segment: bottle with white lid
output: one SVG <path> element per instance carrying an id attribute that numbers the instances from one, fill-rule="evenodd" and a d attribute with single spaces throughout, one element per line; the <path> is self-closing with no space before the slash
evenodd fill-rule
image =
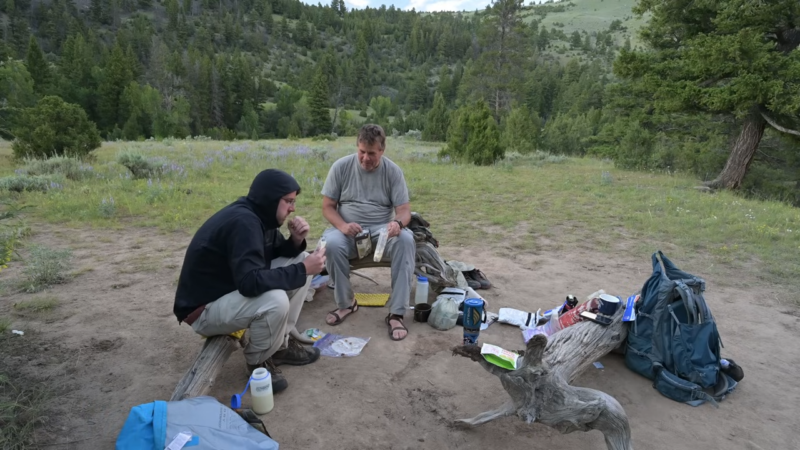
<path id="1" fill-rule="evenodd" d="M 418 276 L 415 294 L 415 304 L 428 303 L 428 289 L 429 285 L 427 277 L 422 276 Z"/>
<path id="2" fill-rule="evenodd" d="M 253 371 L 250 383 L 250 389 L 253 411 L 258 414 L 265 414 L 270 412 L 274 406 L 273 392 L 271 376 L 270 372 L 266 368 L 260 367 Z"/>

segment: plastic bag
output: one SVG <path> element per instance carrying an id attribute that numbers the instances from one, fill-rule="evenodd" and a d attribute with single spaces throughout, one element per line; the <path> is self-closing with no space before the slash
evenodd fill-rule
<path id="1" fill-rule="evenodd" d="M 346 336 L 334 334 L 327 334 L 314 343 L 313 347 L 320 349 L 320 354 L 325 356 L 334 357 L 351 357 L 358 356 L 369 341 L 369 337 L 365 338 Z"/>
<path id="2" fill-rule="evenodd" d="M 385 228 L 381 228 L 379 232 L 379 237 L 374 254 L 373 258 L 374 262 L 380 262 L 383 256 L 384 250 L 388 240 L 388 230 Z"/>
<path id="3" fill-rule="evenodd" d="M 433 327 L 440 330 L 448 330 L 456 326 L 459 314 L 458 309 L 458 302 L 452 298 L 447 296 L 439 296 L 433 305 L 431 313 L 428 319 L 428 323 Z"/>
<path id="4" fill-rule="evenodd" d="M 368 255 L 372 250 L 371 234 L 367 228 L 355 236 L 355 242 L 357 250 L 358 258 L 362 259 Z"/>

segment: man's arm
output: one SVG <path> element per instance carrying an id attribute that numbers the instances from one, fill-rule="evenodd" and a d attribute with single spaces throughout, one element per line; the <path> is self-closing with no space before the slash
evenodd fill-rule
<path id="1" fill-rule="evenodd" d="M 347 223 L 338 212 L 337 205 L 338 207 L 338 201 L 326 196 L 323 196 L 323 204 L 322 209 L 323 217 L 334 227 L 347 236 L 355 236 L 363 230 L 360 225 L 356 223 Z"/>
<path id="2" fill-rule="evenodd" d="M 400 205 L 395 208 L 395 219 L 387 225 L 388 237 L 394 237 L 399 235 L 401 231 L 401 228 L 407 226 L 409 223 L 411 218 L 410 213 L 410 203 L 405 203 Z M 396 222 L 399 221 L 402 223 L 402 227 Z"/>
<path id="3" fill-rule="evenodd" d="M 395 220 L 398 220 L 402 222 L 403 227 L 407 226 L 410 222 L 411 218 L 411 212 L 410 203 L 407 203 L 400 205 L 395 208 Z"/>
<path id="4" fill-rule="evenodd" d="M 338 212 L 338 201 L 326 196 L 323 196 L 323 200 L 322 209 L 323 217 L 333 226 L 341 231 L 342 228 L 346 223 Z"/>
<path id="5" fill-rule="evenodd" d="M 299 263 L 274 269 L 270 269 L 270 261 L 266 260 L 264 249 L 265 241 L 260 222 L 254 220 L 248 223 L 243 221 L 237 223 L 235 229 L 230 230 L 227 239 L 227 248 L 229 263 L 237 290 L 245 297 L 255 297 L 273 289 L 292 290 L 303 286 L 306 280 L 306 269 L 304 263 Z"/>

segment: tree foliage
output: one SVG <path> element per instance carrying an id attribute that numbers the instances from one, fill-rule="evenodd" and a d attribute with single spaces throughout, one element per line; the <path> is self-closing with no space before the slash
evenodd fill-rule
<path id="1" fill-rule="evenodd" d="M 424 140 L 431 141 L 445 141 L 446 139 L 450 121 L 450 114 L 445 103 L 445 99 L 441 92 L 436 92 L 433 105 L 427 116 L 427 122 L 422 135 Z"/>
<path id="2" fill-rule="evenodd" d="M 450 125 L 447 147 L 443 150 L 442 154 L 459 160 L 463 160 L 480 165 L 490 165 L 504 156 L 504 151 L 500 143 L 500 133 L 496 122 L 486 102 L 480 101 L 460 107 L 455 113 Z"/>
<path id="3" fill-rule="evenodd" d="M 11 146 L 16 157 L 31 157 L 46 159 L 50 157 L 67 155 L 74 156 L 84 156 L 101 145 L 99 134 L 94 124 L 88 118 L 85 112 L 77 105 L 66 103 L 59 97 L 53 96 L 45 96 L 34 107 L 23 109 L 22 118 L 17 124 L 14 133 L 16 139 Z"/>
<path id="4" fill-rule="evenodd" d="M 788 0 L 757 2 L 745 0 L 699 1 L 681 0 L 640 0 L 635 9 L 638 14 L 650 13 L 651 17 L 642 32 L 642 37 L 652 50 L 623 51 L 615 64 L 615 73 L 639 84 L 653 96 L 653 106 L 657 112 L 716 113 L 730 115 L 739 120 L 741 128 L 732 148 L 729 160 L 719 177 L 711 183 L 716 187 L 736 188 L 740 185 L 756 151 L 766 125 L 784 133 L 800 122 L 800 92 L 796 80 L 800 79 L 800 59 L 796 50 L 800 42 L 800 3 Z"/>

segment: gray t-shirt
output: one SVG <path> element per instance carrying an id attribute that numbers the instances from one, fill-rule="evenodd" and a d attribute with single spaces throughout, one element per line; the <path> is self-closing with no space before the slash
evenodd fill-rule
<path id="1" fill-rule="evenodd" d="M 370 172 L 363 169 L 358 161 L 357 154 L 353 154 L 339 159 L 331 166 L 321 193 L 326 196 L 338 202 L 338 211 L 343 220 L 369 226 L 386 224 L 394 218 L 394 208 L 409 202 L 408 190 L 403 173 L 399 166 L 384 156 L 376 169 Z"/>

